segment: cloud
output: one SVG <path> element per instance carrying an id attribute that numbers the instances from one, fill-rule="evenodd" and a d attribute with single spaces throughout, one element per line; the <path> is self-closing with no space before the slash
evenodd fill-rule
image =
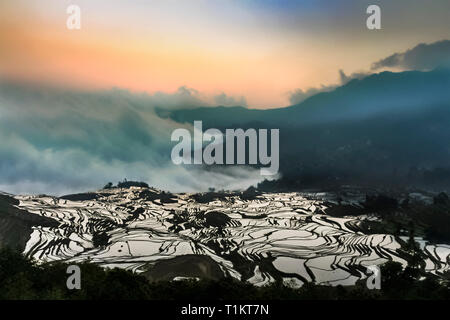
<path id="1" fill-rule="evenodd" d="M 419 70 L 424 71 L 433 69 L 440 66 L 450 66 L 450 40 L 444 40 L 428 44 L 422 43 L 407 51 L 400 53 L 395 53 L 372 64 L 371 70 L 377 70 L 383 68 L 398 68 L 406 70 Z"/>
<path id="2" fill-rule="evenodd" d="M 193 108 L 209 106 L 247 106 L 247 102 L 245 96 L 233 97 L 223 92 L 213 96 L 208 96 L 199 92 L 198 90 L 184 86 L 180 86 L 177 91 L 173 93 L 157 92 L 152 95 L 147 95 L 147 97 L 150 101 L 150 105 L 158 108 L 169 109 L 174 109 Z"/>
<path id="3" fill-rule="evenodd" d="M 318 88 L 311 88 L 304 90 L 299 88 L 289 92 L 288 94 L 291 105 L 298 104 L 310 97 L 323 92 L 328 92 L 333 90 L 340 86 L 344 85 L 350 81 L 354 79 L 361 79 L 369 75 L 369 73 L 363 72 L 358 72 L 350 74 L 351 75 L 346 75 L 343 70 L 339 70 L 340 82 L 336 84 L 330 85 L 323 85 Z"/>
<path id="4" fill-rule="evenodd" d="M 180 86 L 177 91 L 173 93 L 157 92 L 151 96 L 147 94 L 147 98 L 151 101 L 151 105 L 157 107 L 167 109 L 174 109 L 189 108 L 205 106 L 209 103 L 206 102 L 207 98 L 203 96 L 200 92 L 194 89 L 190 88 L 186 86 Z"/>
<path id="5" fill-rule="evenodd" d="M 370 74 L 371 73 L 362 71 L 353 73 L 347 76 L 344 72 L 343 70 L 339 70 L 340 81 L 340 85 L 344 85 L 351 81 L 351 80 L 358 79 L 362 79 L 370 75 Z"/>
<path id="6" fill-rule="evenodd" d="M 308 98 L 321 92 L 324 92 L 333 90 L 337 86 L 323 86 L 320 88 L 310 88 L 306 90 L 301 89 L 299 88 L 292 91 L 288 93 L 289 97 L 289 102 L 293 105 L 300 103 Z"/>
<path id="7" fill-rule="evenodd" d="M 214 102 L 216 105 L 225 106 L 241 106 L 246 107 L 247 103 L 245 97 L 242 96 L 237 98 L 230 96 L 226 95 L 225 93 L 221 93 L 221 94 L 215 96 L 214 98 Z"/>
<path id="8" fill-rule="evenodd" d="M 86 91 L 36 86 L 20 83 L 0 82 L 0 190 L 15 193 L 43 193 L 58 194 L 96 189 L 110 181 L 116 182 L 125 178 L 132 180 L 141 180 L 159 188 L 172 191 L 203 191 L 211 187 L 218 189 L 226 189 L 240 187 L 245 188 L 261 180 L 258 169 L 244 168 L 220 168 L 220 171 L 191 166 L 183 167 L 172 164 L 170 155 L 173 144 L 170 139 L 171 134 L 174 129 L 184 126 L 192 131 L 190 125 L 182 125 L 169 119 L 162 119 L 155 112 L 155 108 L 174 108 L 189 105 L 206 105 L 197 91 L 182 87 L 173 94 L 157 93 L 153 95 L 132 93 L 126 90 Z"/>

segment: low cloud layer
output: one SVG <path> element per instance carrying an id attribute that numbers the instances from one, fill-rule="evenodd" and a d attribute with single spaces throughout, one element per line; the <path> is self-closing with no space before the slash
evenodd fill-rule
<path id="1" fill-rule="evenodd" d="M 450 66 L 450 40 L 444 40 L 428 44 L 422 43 L 411 49 L 400 53 L 395 53 L 372 64 L 372 70 L 377 70 L 383 68 L 398 68 L 408 70 L 420 70 L 424 71 L 433 69 L 442 66 Z"/>
<path id="2" fill-rule="evenodd" d="M 215 96 L 214 98 L 214 102 L 216 105 L 223 106 L 238 106 L 247 107 L 247 103 L 245 97 L 242 96 L 237 98 L 230 96 L 226 95 L 225 93 L 221 93 L 221 94 Z"/>
<path id="3" fill-rule="evenodd" d="M 15 193 L 43 193 L 58 194 L 96 189 L 110 181 L 114 183 L 124 179 L 145 181 L 156 187 L 172 191 L 201 191 L 213 187 L 217 189 L 230 189 L 245 188 L 262 180 L 257 169 L 232 167 L 218 171 L 204 170 L 198 167 L 183 167 L 173 165 L 170 158 L 171 145 L 170 136 L 172 131 L 181 125 L 168 119 L 162 119 L 154 112 L 155 108 L 175 108 L 204 105 L 208 105 L 197 91 L 183 87 L 173 94 L 157 93 L 153 95 L 141 94 L 134 94 L 124 90 L 113 90 L 98 92 L 80 91 L 34 86 L 16 83 L 2 82 L 0 86 L 0 191 Z"/>

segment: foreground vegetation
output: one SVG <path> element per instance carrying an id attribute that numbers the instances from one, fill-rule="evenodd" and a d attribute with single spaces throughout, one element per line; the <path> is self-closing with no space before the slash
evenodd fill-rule
<path id="1" fill-rule="evenodd" d="M 382 266 L 381 290 L 370 290 L 366 288 L 365 281 L 360 281 L 354 286 L 342 287 L 319 286 L 311 283 L 305 285 L 299 289 L 288 288 L 279 283 L 275 283 L 269 286 L 259 288 L 246 283 L 228 279 L 213 281 L 173 281 L 151 282 L 143 276 L 121 269 L 104 269 L 92 263 L 86 262 L 79 265 L 81 269 L 81 290 L 68 290 L 66 286 L 67 274 L 66 275 L 67 263 L 52 263 L 38 264 L 14 250 L 3 248 L 0 252 L 0 300 L 11 299 L 15 300 L 32 299 L 55 300 L 86 300 L 125 300 L 147 299 L 154 300 L 180 300 L 184 299 L 193 300 L 234 300 L 238 299 L 253 300 L 304 300 L 325 299 L 329 300 L 358 299 L 450 299 L 450 276 L 443 280 L 430 275 L 425 276 L 418 268 L 410 267 L 403 269 L 399 263 L 389 262 Z"/>

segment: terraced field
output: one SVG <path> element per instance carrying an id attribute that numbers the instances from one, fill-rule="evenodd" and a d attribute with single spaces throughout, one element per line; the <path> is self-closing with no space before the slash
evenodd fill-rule
<path id="1" fill-rule="evenodd" d="M 258 285 L 263 285 L 278 279 L 290 286 L 297 287 L 308 281 L 324 284 L 337 284 L 350 285 L 367 276 L 367 266 L 381 264 L 391 259 L 406 265 L 405 255 L 402 249 L 406 240 L 390 234 L 365 234 L 361 226 L 362 221 L 379 219 L 371 215 L 347 216 L 334 217 L 325 213 L 327 209 L 338 204 L 358 209 L 363 196 L 356 193 L 338 201 L 334 195 L 325 193 L 265 193 L 247 197 L 235 194 L 207 197 L 191 194 L 167 194 L 154 189 L 132 187 L 126 189 L 116 188 L 103 190 L 93 193 L 68 196 L 60 198 L 45 196 L 15 196 L 19 202 L 16 207 L 34 214 L 56 220 L 59 226 L 34 226 L 25 248 L 25 253 L 41 261 L 63 260 L 69 262 L 78 262 L 88 259 L 105 267 L 117 267 L 130 269 L 146 274 L 152 279 L 177 279 L 185 277 L 208 278 L 232 277 Z M 439 275 L 449 270 L 450 245 L 434 245 L 417 238 L 426 262 L 426 270 Z"/>

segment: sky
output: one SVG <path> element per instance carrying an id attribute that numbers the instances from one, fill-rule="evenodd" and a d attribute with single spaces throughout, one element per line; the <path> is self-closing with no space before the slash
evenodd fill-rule
<path id="1" fill-rule="evenodd" d="M 346 74 L 363 73 L 370 69 L 372 63 L 388 56 L 394 52 L 402 52 L 420 43 L 430 43 L 450 38 L 450 2 L 446 0 L 421 1 L 413 0 L 379 1 L 353 0 L 311 0 L 297 1 L 275 0 L 149 0 L 114 1 L 102 0 L 74 0 L 70 1 L 50 0 L 9 0 L 0 2 L 0 78 L 30 83 L 43 83 L 55 86 L 93 90 L 119 88 L 137 92 L 173 94 L 183 87 L 198 93 L 210 105 L 222 105 L 238 104 L 254 108 L 269 108 L 282 107 L 298 101 L 292 95 L 332 85 L 341 82 L 340 69 Z M 378 4 L 382 11 L 382 30 L 367 30 L 366 25 L 366 8 L 371 4 Z M 81 30 L 66 29 L 67 8 L 71 3 L 81 7 Z"/>

